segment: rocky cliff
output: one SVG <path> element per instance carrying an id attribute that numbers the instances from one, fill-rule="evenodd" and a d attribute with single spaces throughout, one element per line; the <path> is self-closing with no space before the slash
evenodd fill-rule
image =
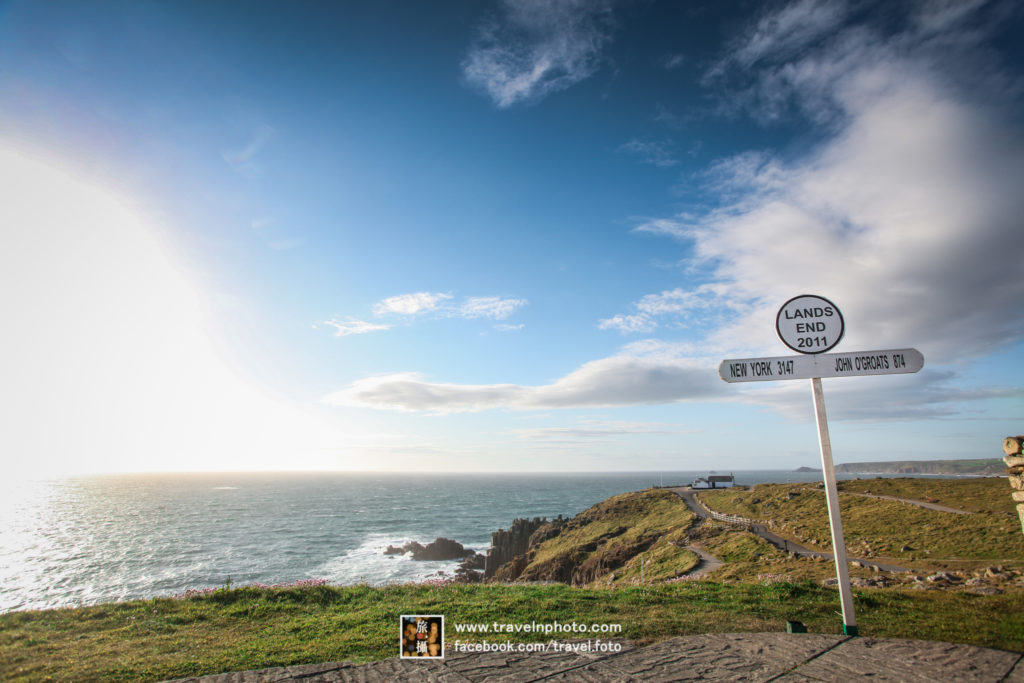
<path id="1" fill-rule="evenodd" d="M 555 581 L 585 586 L 596 581 L 615 582 L 639 577 L 645 570 L 647 578 L 667 578 L 686 571 L 697 563 L 696 556 L 681 547 L 694 518 L 679 497 L 666 490 L 650 490 L 613 497 L 569 519 L 545 520 L 516 520 L 508 531 L 501 530 L 492 535 L 494 546 L 488 554 L 485 576 L 493 581 Z"/>
<path id="2" fill-rule="evenodd" d="M 525 555 L 530 545 L 531 538 L 540 528 L 548 527 L 547 533 L 551 533 L 565 522 L 561 515 L 550 523 L 546 518 L 535 517 L 531 519 L 518 518 L 513 521 L 508 530 L 500 529 L 491 534 L 491 547 L 487 553 L 484 568 L 484 578 L 492 578 L 503 565 L 512 561 L 517 557 Z"/>

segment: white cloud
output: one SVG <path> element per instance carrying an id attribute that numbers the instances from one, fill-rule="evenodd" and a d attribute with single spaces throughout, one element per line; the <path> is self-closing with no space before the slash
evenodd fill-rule
<path id="1" fill-rule="evenodd" d="M 372 323 L 356 319 L 350 317 L 344 320 L 334 319 L 324 321 L 325 324 L 335 328 L 334 336 L 339 337 L 357 334 L 363 334 L 375 331 L 388 330 L 391 326 L 389 325 Z"/>
<path id="2" fill-rule="evenodd" d="M 466 300 L 459 309 L 459 316 L 466 318 L 476 318 L 485 317 L 497 320 L 503 320 L 528 303 L 526 299 L 521 299 L 494 297 L 471 297 Z"/>
<path id="3" fill-rule="evenodd" d="M 658 325 L 649 316 L 644 314 L 632 315 L 620 315 L 622 314 L 606 319 L 601 319 L 598 323 L 599 329 L 613 329 L 625 333 L 636 333 L 640 332 L 644 333 L 653 331 Z"/>
<path id="4" fill-rule="evenodd" d="M 830 124 L 834 134 L 802 158 L 786 159 L 767 153 L 749 153 L 720 161 L 708 174 L 709 186 L 721 194 L 723 205 L 701 217 L 686 216 L 644 224 L 639 231 L 669 235 L 693 243 L 692 265 L 707 266 L 718 289 L 706 291 L 707 301 L 733 309 L 730 323 L 723 323 L 707 340 L 714 346 L 774 346 L 773 321 L 778 305 L 796 293 L 820 293 L 834 300 L 846 315 L 847 333 L 842 348 L 919 347 L 929 363 L 967 360 L 1024 338 L 1024 279 L 1011 264 L 1024 263 L 1024 195 L 1018 186 L 1024 174 L 1024 138 L 997 92 L 954 79 L 942 53 L 914 33 L 883 37 L 856 25 L 826 45 L 805 45 L 780 66 L 774 62 L 793 53 L 788 43 L 769 55 L 770 35 L 756 32 L 747 53 L 774 64 L 762 71 L 760 84 L 787 84 L 775 94 L 807 104 L 827 100 L 838 113 Z M 664 292 L 645 299 L 647 310 L 658 311 L 693 303 L 684 295 L 667 297 Z M 963 61 L 967 43 L 954 56 Z M 955 35 L 945 35 L 944 45 L 955 42 Z M 761 344 L 750 338 L 759 329 Z M 804 2 L 789 7 L 808 9 Z"/>
<path id="5" fill-rule="evenodd" d="M 685 238 L 690 236 L 686 223 L 680 220 L 660 218 L 646 221 L 632 230 L 635 232 L 646 233 L 669 236 L 679 238 Z"/>
<path id="6" fill-rule="evenodd" d="M 1019 399 L 1024 396 L 1024 388 L 1002 386 L 962 387 L 959 375 L 953 371 L 926 368 L 917 374 L 846 378 L 823 381 L 829 421 L 866 421 L 877 422 L 926 419 L 949 419 L 970 411 L 968 403 L 998 399 Z M 737 401 L 764 406 L 796 422 L 813 421 L 812 399 L 807 384 L 802 381 L 764 383 L 736 396 Z M 989 409 L 990 419 L 999 419 L 994 409 Z M 1017 418 L 1011 407 L 1006 417 Z"/>
<path id="7" fill-rule="evenodd" d="M 441 302 L 451 298 L 451 295 L 441 293 L 420 292 L 389 297 L 381 301 L 374 306 L 374 314 L 378 316 L 392 314 L 413 315 L 436 309 Z"/>
<path id="8" fill-rule="evenodd" d="M 547 385 L 529 386 L 512 384 L 470 385 L 429 382 L 417 373 L 403 373 L 363 378 L 344 389 L 323 398 L 330 405 L 355 405 L 385 409 L 441 413 L 470 412 L 501 408 L 517 410 L 581 407 L 600 407 L 668 403 L 691 400 L 721 398 L 727 392 L 710 361 L 652 356 L 620 355 L 589 362 L 567 375 Z"/>
<path id="9" fill-rule="evenodd" d="M 848 11 L 847 3 L 839 0 L 798 0 L 780 8 L 766 13 L 743 39 L 738 49 L 729 56 L 742 68 L 749 68 L 766 57 L 772 60 L 788 57 L 834 31 L 846 18 Z"/>
<path id="10" fill-rule="evenodd" d="M 686 318 L 696 311 L 700 314 L 702 324 L 718 322 L 745 309 L 744 303 L 731 295 L 729 286 L 719 283 L 705 283 L 692 290 L 685 290 L 678 288 L 644 296 L 633 305 L 639 312 L 635 314 L 621 314 L 608 319 L 599 320 L 599 329 L 616 329 L 623 333 L 650 332 L 659 326 L 658 317 Z"/>
<path id="11" fill-rule="evenodd" d="M 520 439 L 542 442 L 549 444 L 573 444 L 582 442 L 609 441 L 617 437 L 651 434 L 659 435 L 688 433 L 688 430 L 682 430 L 676 425 L 652 422 L 606 421 L 598 420 L 581 420 L 578 427 L 560 427 L 526 428 L 509 430 L 510 434 Z"/>
<path id="12" fill-rule="evenodd" d="M 502 21 L 484 26 L 462 64 L 463 75 L 469 84 L 486 92 L 497 106 L 504 108 L 522 101 L 533 101 L 569 87 L 593 74 L 599 66 L 601 51 L 610 38 L 610 3 L 603 0 L 504 0 Z"/>
<path id="13" fill-rule="evenodd" d="M 679 160 L 675 157 L 673 147 L 670 142 L 633 139 L 619 147 L 619 151 L 637 156 L 642 162 L 662 168 L 669 168 L 678 164 Z"/>
<path id="14" fill-rule="evenodd" d="M 526 325 L 521 323 L 522 324 L 498 324 L 494 325 L 494 328 L 499 331 L 518 331 L 523 329 Z"/>

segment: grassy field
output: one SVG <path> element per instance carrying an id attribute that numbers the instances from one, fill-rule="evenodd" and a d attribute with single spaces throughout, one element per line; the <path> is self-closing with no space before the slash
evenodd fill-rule
<path id="1" fill-rule="evenodd" d="M 916 500 L 929 500 L 951 508 L 980 513 L 993 513 L 1016 517 L 1016 510 L 1010 494 L 1012 490 L 1004 476 L 960 479 L 923 478 L 875 478 L 850 480 L 838 482 L 839 491 L 889 495 Z"/>
<path id="2" fill-rule="evenodd" d="M 840 505 L 847 548 L 851 555 L 885 561 L 923 571 L 943 569 L 972 569 L 994 564 L 1024 568 L 1024 536 L 1004 478 L 967 479 L 901 479 L 871 479 L 841 482 Z M 830 550 L 831 543 L 824 493 L 819 487 L 805 484 L 770 485 L 702 492 L 701 499 L 714 510 L 762 521 L 780 535 L 812 548 Z M 897 501 L 854 495 L 861 493 L 894 496 L 917 500 L 926 500 L 972 513 L 962 514 L 937 511 Z"/>
<path id="3" fill-rule="evenodd" d="M 673 636 L 698 633 L 784 631 L 786 619 L 800 619 L 815 633 L 841 633 L 837 591 L 810 582 L 749 584 L 701 581 L 600 589 L 582 589 L 559 585 L 406 585 L 378 588 L 365 587 L 240 588 L 184 599 L 156 599 L 73 609 L 10 613 L 0 616 L 0 669 L 5 679 L 15 681 L 70 680 L 145 681 L 320 661 L 372 661 L 397 655 L 398 619 L 401 614 L 443 614 L 446 618 L 446 641 L 458 639 L 455 623 L 573 622 L 622 625 L 621 636 L 645 644 Z M 921 638 L 1024 651 L 1024 596 L 1017 594 L 983 596 L 960 593 L 875 590 L 855 590 L 859 627 L 863 636 Z M 469 642 L 548 640 L 543 634 L 491 635 L 460 636 Z"/>

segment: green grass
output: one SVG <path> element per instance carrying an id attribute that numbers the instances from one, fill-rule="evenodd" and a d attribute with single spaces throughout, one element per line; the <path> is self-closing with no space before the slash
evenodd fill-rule
<path id="1" fill-rule="evenodd" d="M 1013 489 L 1009 485 L 1006 477 L 988 477 L 965 479 L 917 478 L 879 478 L 850 480 L 838 482 L 839 491 L 867 493 L 879 495 L 890 495 L 909 499 L 935 502 L 947 507 L 981 513 L 1003 513 L 1007 516 L 1016 517 L 1016 508 L 1010 494 Z"/>
<path id="2" fill-rule="evenodd" d="M 1024 566 L 1024 537 L 1005 481 L 1001 479 L 976 479 L 964 480 L 907 478 L 862 480 L 842 483 L 840 504 L 845 540 L 849 553 L 854 556 L 892 560 L 896 564 L 925 570 L 931 568 L 971 568 L 995 563 L 1018 567 Z M 830 550 L 831 542 L 824 491 L 805 484 L 774 485 L 701 492 L 701 499 L 714 510 L 770 523 L 775 532 L 811 548 Z M 875 494 L 890 495 L 919 500 L 932 499 L 949 507 L 971 511 L 969 515 L 937 511 L 896 501 L 851 495 L 870 491 Z"/>
<path id="3" fill-rule="evenodd" d="M 445 614 L 447 642 L 457 639 L 455 623 L 575 622 L 623 625 L 621 636 L 644 644 L 674 636 L 700 633 L 783 631 L 786 619 L 800 619 L 815 633 L 841 632 L 837 591 L 809 582 L 757 584 L 700 581 L 605 589 L 584 589 L 558 585 L 402 585 L 378 588 L 362 586 L 271 589 L 243 588 L 185 599 L 156 599 L 69 609 L 0 614 L 0 669 L 6 679 L 16 681 L 71 680 L 146 681 L 323 661 L 371 661 L 396 656 L 399 614 Z M 936 591 L 855 590 L 861 635 L 932 639 L 1024 651 L 1024 594 L 984 596 Z M 544 634 L 461 636 L 468 641 L 547 640 Z"/>
<path id="4" fill-rule="evenodd" d="M 559 580 L 579 584 L 633 583 L 640 578 L 642 561 L 644 580 L 671 578 L 678 572 L 686 572 L 700 561 L 695 554 L 676 545 L 682 544 L 695 518 L 680 498 L 668 490 L 651 489 L 644 491 L 624 494 L 610 498 L 577 515 L 554 537 L 543 542 L 534 550 L 529 562 L 519 578 L 523 580 Z"/>

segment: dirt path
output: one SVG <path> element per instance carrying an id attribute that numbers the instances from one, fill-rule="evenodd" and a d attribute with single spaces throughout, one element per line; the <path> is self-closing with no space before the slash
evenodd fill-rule
<path id="1" fill-rule="evenodd" d="M 841 494 L 890 500 L 901 502 L 933 510 L 958 514 L 976 514 L 970 511 L 956 509 L 928 502 L 887 495 L 843 491 Z"/>
<path id="2" fill-rule="evenodd" d="M 708 553 L 699 546 L 689 545 L 684 547 L 700 557 L 700 563 L 684 575 L 687 578 L 691 579 L 700 577 L 717 569 L 724 564 L 720 559 Z"/>
<path id="3" fill-rule="evenodd" d="M 778 548 L 801 557 L 815 558 L 834 559 L 833 553 L 828 552 L 811 550 L 793 541 L 785 539 L 770 531 L 765 527 L 752 521 L 745 525 L 750 531 Z M 681 497 L 690 509 L 702 521 L 712 517 L 713 513 L 697 499 L 693 490 L 685 487 L 669 489 Z M 893 572 L 906 572 L 911 570 L 909 568 L 886 564 L 863 558 L 847 557 L 851 561 L 855 560 L 867 567 Z"/>

